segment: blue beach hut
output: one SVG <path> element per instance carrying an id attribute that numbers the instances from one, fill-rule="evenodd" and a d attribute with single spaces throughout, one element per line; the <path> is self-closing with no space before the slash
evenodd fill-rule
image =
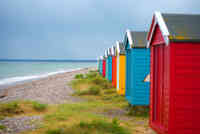
<path id="1" fill-rule="evenodd" d="M 111 53 L 112 49 L 110 48 L 108 48 L 108 80 L 111 81 L 112 81 L 112 51 Z"/>
<path id="2" fill-rule="evenodd" d="M 135 106 L 139 105 L 142 106 L 149 105 L 150 88 L 150 84 L 149 83 L 144 81 L 144 80 L 149 73 L 150 71 L 150 50 L 146 48 L 146 40 L 147 32 L 135 32 L 128 30 L 126 31 L 124 42 L 125 46 L 126 60 L 126 79 L 125 96 L 127 100 L 131 105 L 135 105 Z"/>

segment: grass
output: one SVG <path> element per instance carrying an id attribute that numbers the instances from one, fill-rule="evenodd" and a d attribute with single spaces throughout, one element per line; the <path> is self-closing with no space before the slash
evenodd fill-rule
<path id="1" fill-rule="evenodd" d="M 144 117 L 148 117 L 149 115 L 149 106 L 132 106 L 130 105 L 127 107 L 128 111 L 128 115 L 133 116 Z"/>
<path id="2" fill-rule="evenodd" d="M 0 124 L 0 130 L 2 130 L 6 129 L 6 126 Z"/>
<path id="3" fill-rule="evenodd" d="M 5 103 L 1 103 L 0 106 L 0 113 L 2 119 L 3 117 L 4 116 L 9 116 L 22 113 L 24 112 L 23 109 L 22 109 L 17 101 L 12 101 L 14 102 Z"/>
<path id="4" fill-rule="evenodd" d="M 19 101 L 13 101 L 5 103 L 0 103 L 0 120 L 2 120 L 6 117 L 22 116 L 27 115 L 36 115 L 41 114 L 48 109 L 47 104 L 40 104 L 39 102 L 33 101 L 35 102 L 31 101 L 23 101 L 17 100 Z"/>
<path id="5" fill-rule="evenodd" d="M 54 129 L 50 129 L 46 131 L 46 134 L 130 134 L 130 132 L 119 124 L 117 120 L 112 120 L 114 121 L 110 122 L 103 120 L 93 120 L 91 121 L 80 121 L 80 122 L 69 127 L 58 128 Z"/>
<path id="6" fill-rule="evenodd" d="M 37 111 L 45 111 L 47 109 L 48 105 L 46 104 L 42 104 L 38 102 L 33 102 L 33 109 Z"/>
<path id="7" fill-rule="evenodd" d="M 75 74 L 75 79 L 83 79 L 84 77 L 84 75 L 82 74 L 77 74 L 76 76 Z"/>
<path id="8" fill-rule="evenodd" d="M 101 90 L 100 86 L 94 85 L 93 86 L 89 86 L 88 89 L 82 90 L 76 90 L 75 94 L 80 96 L 83 95 L 99 95 L 101 91 Z"/>
<path id="9" fill-rule="evenodd" d="M 75 92 L 74 97 L 80 97 L 85 101 L 73 103 L 69 103 L 54 105 L 48 105 L 44 111 L 37 110 L 33 108 L 33 102 L 20 102 L 19 105 L 24 112 L 23 115 L 35 115 L 42 114 L 43 116 L 42 127 L 39 128 L 32 131 L 27 131 L 20 134 L 136 134 L 134 133 L 141 134 L 145 133 L 148 129 L 148 117 L 142 116 L 131 116 L 127 114 L 119 115 L 112 115 L 115 111 L 127 109 L 128 104 L 124 97 L 117 94 L 111 83 L 102 77 L 95 71 L 92 71 L 86 74 L 75 76 L 75 80 L 71 81 L 71 85 Z M 124 117 L 129 120 L 123 120 Z M 141 122 L 145 122 L 142 125 Z"/>
<path id="10" fill-rule="evenodd" d="M 75 76 L 75 81 L 74 79 L 71 83 L 72 88 L 78 90 L 86 90 L 90 88 L 95 86 L 96 87 L 100 87 L 102 89 L 109 89 L 113 88 L 112 83 L 107 80 L 98 74 L 97 72 L 92 71 L 84 75 L 81 75 L 81 79 L 79 79 L 80 73 L 77 78 L 77 76 Z"/>

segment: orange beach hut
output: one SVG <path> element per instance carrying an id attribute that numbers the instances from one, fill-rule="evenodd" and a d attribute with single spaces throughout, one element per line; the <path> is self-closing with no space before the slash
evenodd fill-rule
<path id="1" fill-rule="evenodd" d="M 118 94 L 123 95 L 125 94 L 125 72 L 126 74 L 125 69 L 126 63 L 125 52 L 125 48 L 122 42 L 117 41 L 116 44 L 116 56 L 117 72 L 117 80 L 116 82 L 117 86 L 117 90 Z"/>

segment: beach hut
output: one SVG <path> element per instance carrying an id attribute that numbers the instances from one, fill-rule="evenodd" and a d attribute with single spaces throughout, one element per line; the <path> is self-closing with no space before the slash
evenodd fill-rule
<path id="1" fill-rule="evenodd" d="M 99 72 L 101 76 L 103 72 L 103 56 L 100 56 L 99 61 Z"/>
<path id="2" fill-rule="evenodd" d="M 117 41 L 116 44 L 116 52 L 117 62 L 116 60 L 117 66 L 117 90 L 118 94 L 123 95 L 125 94 L 125 68 L 126 62 L 125 64 L 126 59 L 125 54 L 125 48 L 122 42 Z"/>
<path id="3" fill-rule="evenodd" d="M 102 68 L 102 76 L 105 77 L 106 75 L 106 58 L 104 54 L 102 62 L 103 65 Z"/>
<path id="4" fill-rule="evenodd" d="M 157 12 L 155 12 L 147 39 L 148 40 L 147 47 L 150 47 L 151 51 L 151 65 L 150 80 L 151 94 L 150 101 L 151 99 L 150 109 L 150 126 L 159 134 L 200 134 L 200 127 L 199 122 L 200 118 L 199 114 L 200 114 L 200 70 L 200 15 L 178 14 L 168 14 Z"/>
<path id="5" fill-rule="evenodd" d="M 151 85 L 147 82 L 144 82 L 145 77 L 149 74 L 150 70 L 150 50 L 146 48 L 146 40 L 147 32 L 138 32 L 127 30 L 124 41 L 126 54 L 126 83 L 125 96 L 127 100 L 131 105 L 138 106 L 148 106 L 149 104 L 149 99 L 150 91 L 149 86 Z"/>
<path id="6" fill-rule="evenodd" d="M 111 81 L 112 81 L 112 59 L 111 48 L 108 48 L 107 53 L 108 51 L 108 80 Z"/>
<path id="7" fill-rule="evenodd" d="M 117 74 L 117 69 L 116 56 L 116 47 L 114 46 L 113 45 L 111 49 L 112 59 L 112 85 L 116 88 Z"/>
<path id="8" fill-rule="evenodd" d="M 108 81 L 109 72 L 108 74 L 109 70 L 109 64 L 108 53 L 108 49 L 105 50 L 106 63 L 106 67 L 105 71 L 106 69 L 105 77 Z"/>

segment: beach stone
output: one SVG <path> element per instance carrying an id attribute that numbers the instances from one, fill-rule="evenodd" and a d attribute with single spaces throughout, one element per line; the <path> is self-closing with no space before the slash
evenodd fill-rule
<path id="1" fill-rule="evenodd" d="M 4 89 L 5 94 L 6 92 L 6 97 L 4 94 L 2 98 L 0 96 L 0 102 L 7 102 L 17 100 L 27 100 L 38 101 L 42 103 L 50 104 L 54 104 L 71 103 L 83 101 L 83 100 L 77 97 L 72 96 L 71 94 L 73 94 L 74 90 L 69 86 L 69 82 L 75 78 L 73 77 L 77 74 L 84 73 L 82 74 L 86 73 L 91 70 L 95 70 L 92 68 L 84 68 L 86 69 L 75 70 L 77 71 L 68 72 L 60 74 L 53 75 L 46 78 L 44 78 L 27 82 L 13 86 L 7 87 L 9 88 Z"/>
<path id="2" fill-rule="evenodd" d="M 42 118 L 41 116 L 26 116 L 22 117 L 17 117 L 11 118 L 13 117 L 8 117 L 3 120 L 0 120 L 0 124 L 6 126 L 6 129 L 5 130 L 1 130 L 0 133 L 1 134 L 16 134 L 24 131 L 31 130 L 38 128 L 40 124 L 40 122 Z"/>

